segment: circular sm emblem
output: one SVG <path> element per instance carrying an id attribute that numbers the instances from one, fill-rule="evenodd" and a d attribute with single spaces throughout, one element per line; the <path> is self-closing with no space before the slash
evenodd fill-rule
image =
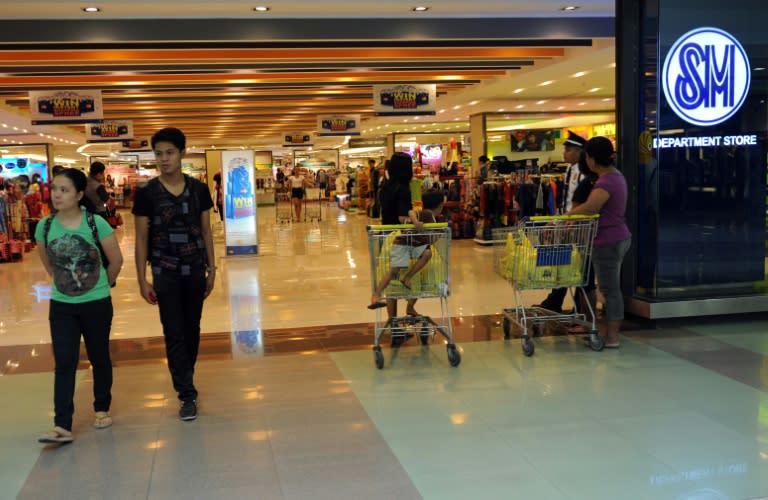
<path id="1" fill-rule="evenodd" d="M 742 45 L 729 33 L 720 29 L 711 27 L 703 27 L 686 32 L 673 45 L 665 59 L 662 74 L 662 85 L 665 96 L 672 110 L 682 119 L 694 125 L 707 126 L 715 125 L 727 120 L 737 112 L 743 103 L 748 93 L 751 80 L 751 72 L 748 57 Z"/>

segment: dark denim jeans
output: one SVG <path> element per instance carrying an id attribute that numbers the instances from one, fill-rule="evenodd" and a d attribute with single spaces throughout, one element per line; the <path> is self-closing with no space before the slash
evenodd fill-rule
<path id="1" fill-rule="evenodd" d="M 165 341 L 168 364 L 174 387 L 180 400 L 185 401 L 196 399 L 197 395 L 193 380 L 194 370 L 200 344 L 200 326 L 206 283 L 205 277 L 201 275 L 183 276 L 167 273 L 153 275 L 153 287 L 156 293 Z"/>
<path id="2" fill-rule="evenodd" d="M 93 369 L 94 411 L 109 411 L 111 403 L 112 369 L 109 348 L 109 338 L 113 313 L 112 298 L 107 298 L 79 304 L 72 304 L 51 300 L 49 314 L 49 319 L 55 363 L 54 400 L 55 417 L 53 424 L 71 431 L 74 411 L 74 398 L 76 374 L 79 358 L 81 333 L 84 340 L 87 355 Z"/>

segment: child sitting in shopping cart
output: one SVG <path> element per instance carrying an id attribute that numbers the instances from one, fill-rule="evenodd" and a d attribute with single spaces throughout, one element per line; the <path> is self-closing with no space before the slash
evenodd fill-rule
<path id="1" fill-rule="evenodd" d="M 394 277 L 399 275 L 402 270 L 407 269 L 410 264 L 411 259 L 417 259 L 416 263 L 400 278 L 400 284 L 410 291 L 412 277 L 425 266 L 432 256 L 429 246 L 433 241 L 433 237 L 424 233 L 424 223 L 436 223 L 436 218 L 442 211 L 444 200 L 444 195 L 442 191 L 428 191 L 422 195 L 423 210 L 417 211 L 412 209 L 408 212 L 408 216 L 403 222 L 407 224 L 412 223 L 416 229 L 412 231 L 404 231 L 402 235 L 397 236 L 393 243 L 391 253 L 391 266 L 389 270 L 383 277 L 375 290 L 368 308 L 377 309 L 386 306 L 386 302 L 381 300 L 381 295 Z"/>

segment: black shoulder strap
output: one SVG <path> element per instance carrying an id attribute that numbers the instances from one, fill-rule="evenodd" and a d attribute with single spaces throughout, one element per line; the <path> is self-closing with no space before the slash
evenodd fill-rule
<path id="1" fill-rule="evenodd" d="M 56 214 L 52 213 L 46 220 L 44 226 L 44 243 L 47 249 L 48 245 L 48 238 L 52 222 Z"/>
<path id="2" fill-rule="evenodd" d="M 90 212 L 86 211 L 86 220 L 89 227 L 91 231 L 95 244 L 100 244 L 100 240 L 97 227 L 94 218 L 94 214 Z"/>

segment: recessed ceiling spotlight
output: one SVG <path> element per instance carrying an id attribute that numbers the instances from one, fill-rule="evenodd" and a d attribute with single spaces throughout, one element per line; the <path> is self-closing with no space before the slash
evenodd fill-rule
<path id="1" fill-rule="evenodd" d="M 452 109 L 457 110 L 461 108 L 461 106 L 460 105 L 456 105 L 452 107 L 454 108 Z"/>
<path id="2" fill-rule="evenodd" d="M 100 12 L 101 9 L 99 7 L 93 6 L 86 6 L 88 7 L 84 7 L 81 9 L 85 12 L 92 13 Z"/>
<path id="3" fill-rule="evenodd" d="M 598 87 L 594 88 L 593 88 L 588 91 L 588 92 L 592 93 L 597 92 L 602 89 Z"/>
<path id="4" fill-rule="evenodd" d="M 516 106 L 515 105 L 516 109 L 520 109 L 524 108 L 524 105 L 522 104 L 520 104 Z"/>
<path id="5" fill-rule="evenodd" d="M 475 105 L 479 103 L 479 101 L 475 100 L 476 101 L 472 101 L 468 104 L 471 106 Z"/>
<path id="6" fill-rule="evenodd" d="M 536 102 L 537 105 L 541 105 L 547 102 L 546 100 L 540 100 Z"/>
<path id="7" fill-rule="evenodd" d="M 605 102 L 609 102 L 613 100 L 614 99 L 608 98 L 603 98 L 602 101 Z"/>
<path id="8" fill-rule="evenodd" d="M 504 112 L 505 110 L 504 108 L 500 108 L 499 107 L 498 112 Z"/>
<path id="9" fill-rule="evenodd" d="M 268 12 L 270 9 L 270 7 L 266 6 L 257 6 L 253 8 L 254 11 L 259 12 Z"/>
<path id="10" fill-rule="evenodd" d="M 554 82 L 551 80 L 547 81 L 545 81 L 540 83 L 539 86 L 547 86 L 552 84 Z"/>
<path id="11" fill-rule="evenodd" d="M 426 6 L 416 6 L 412 8 L 412 11 L 417 12 L 424 12 L 430 9 Z"/>
<path id="12" fill-rule="evenodd" d="M 586 102 L 582 102 L 578 103 L 579 106 L 583 106 L 587 104 Z"/>
<path id="13" fill-rule="evenodd" d="M 570 6 L 566 6 L 561 8 L 560 10 L 562 11 L 571 12 L 579 9 L 581 7 L 572 5 Z"/>
<path id="14" fill-rule="evenodd" d="M 564 110 L 565 108 L 565 106 L 559 106 L 558 105 L 557 110 Z"/>
<path id="15" fill-rule="evenodd" d="M 516 93 L 514 94 L 520 93 L 525 90 L 523 89 L 525 88 L 519 88 L 515 89 L 512 93 Z"/>
<path id="16" fill-rule="evenodd" d="M 581 77 L 586 75 L 588 73 L 584 71 L 580 71 L 572 75 L 575 78 Z"/>

